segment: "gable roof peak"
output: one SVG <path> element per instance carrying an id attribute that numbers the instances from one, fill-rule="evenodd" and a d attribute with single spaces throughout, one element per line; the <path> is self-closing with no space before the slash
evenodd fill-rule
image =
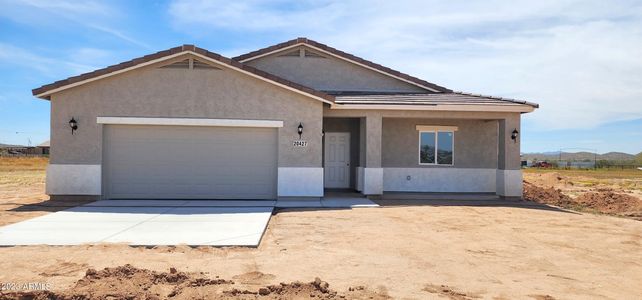
<path id="1" fill-rule="evenodd" d="M 384 66 L 329 46 L 304 37 L 298 37 L 298 38 L 270 46 L 231 58 L 234 60 L 243 63 L 291 48 L 301 44 L 305 45 L 319 51 L 324 52 L 341 59 L 361 66 L 414 85 L 432 92 L 442 93 L 447 92 L 452 92 L 452 90 L 396 70 Z"/>
<path id="2" fill-rule="evenodd" d="M 193 52 L 195 51 L 197 47 L 193 44 L 183 44 L 181 48 L 182 48 L 182 51 L 193 51 Z"/>
<path id="3" fill-rule="evenodd" d="M 327 94 L 255 68 L 224 56 L 190 44 L 183 44 L 183 45 L 164 50 L 90 72 L 71 77 L 38 87 L 32 90 L 32 94 L 40 99 L 50 100 L 52 94 L 59 91 L 125 72 L 144 66 L 164 61 L 173 57 L 179 56 L 189 52 L 206 60 L 228 67 L 290 90 L 306 95 L 329 104 L 334 102 L 334 96 Z"/>

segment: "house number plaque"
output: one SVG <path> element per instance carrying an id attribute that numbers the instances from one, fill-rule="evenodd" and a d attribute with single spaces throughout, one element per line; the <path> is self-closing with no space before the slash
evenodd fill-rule
<path id="1" fill-rule="evenodd" d="M 308 146 L 308 142 L 304 140 L 297 140 L 293 141 L 293 146 L 296 147 L 306 147 Z"/>

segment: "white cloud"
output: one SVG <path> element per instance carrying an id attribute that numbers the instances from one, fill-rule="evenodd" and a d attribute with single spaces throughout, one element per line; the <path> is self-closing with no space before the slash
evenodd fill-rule
<path id="1" fill-rule="evenodd" d="M 511 1 L 488 0 L 484 1 L 300 1 L 293 5 L 285 1 L 244 1 L 228 5 L 227 1 L 177 0 L 170 5 L 169 12 L 178 30 L 213 29 L 238 30 L 288 38 L 307 36 L 340 49 L 454 89 L 530 100 L 540 103 L 542 108 L 535 113 L 525 116 L 541 129 L 585 128 L 617 121 L 642 118 L 642 12 L 642 4 L 638 1 L 581 1 L 577 0 Z"/>
<path id="2" fill-rule="evenodd" d="M 121 15 L 115 8 L 102 1 L 80 1 L 58 0 L 54 1 L 46 0 L 0 0 L 0 16 L 7 18 L 15 22 L 37 26 L 81 26 L 105 33 L 124 41 L 145 48 L 151 48 L 147 44 L 130 36 L 121 30 L 119 30 L 111 23 Z"/>
<path id="3" fill-rule="evenodd" d="M 170 6 L 170 13 L 178 25 L 204 24 L 217 27 L 238 30 L 254 30 L 265 31 L 277 29 L 285 29 L 302 25 L 306 27 L 315 26 L 328 23 L 333 15 L 345 8 L 340 2 L 326 1 L 300 1 L 295 4 L 291 2 L 281 0 L 271 1 L 252 0 L 248 1 L 196 0 L 181 0 L 173 2 Z M 326 15 L 325 18 L 319 18 L 320 15 Z"/>
<path id="4" fill-rule="evenodd" d="M 82 49 L 77 53 L 86 53 L 80 56 L 71 58 L 68 60 L 57 58 L 51 58 L 39 55 L 28 50 L 8 44 L 0 43 L 0 61 L 4 65 L 16 65 L 23 69 L 33 69 L 49 77 L 54 78 L 59 77 L 64 74 L 65 76 L 74 75 L 91 71 L 97 68 L 96 66 L 88 64 L 82 60 L 89 57 L 87 52 L 92 50 Z M 99 52 L 104 50 L 95 50 Z"/>
<path id="5" fill-rule="evenodd" d="M 19 3 L 37 8 L 49 10 L 55 10 L 61 13 L 84 14 L 90 13 L 95 14 L 109 14 L 112 10 L 110 7 L 102 3 L 94 1 L 69 1 L 59 0 L 55 1 L 41 0 L 16 0 L 8 2 Z"/>

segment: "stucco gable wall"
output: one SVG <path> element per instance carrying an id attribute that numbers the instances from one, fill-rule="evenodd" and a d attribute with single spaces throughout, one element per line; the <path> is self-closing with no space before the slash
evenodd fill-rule
<path id="1" fill-rule="evenodd" d="M 279 129 L 279 167 L 321 167 L 322 102 L 312 99 L 229 69 L 218 70 L 206 69 L 173 69 L 151 66 L 53 94 L 51 101 L 51 164 L 100 164 L 102 160 L 102 126 L 96 123 L 96 116 L 171 117 L 284 120 L 284 127 Z M 300 121 L 304 124 L 304 138 L 310 143 L 308 148 L 292 148 L 292 140 L 298 139 L 297 128 Z M 78 130 L 72 135 L 68 122 L 73 116 L 78 122 Z"/>
<path id="2" fill-rule="evenodd" d="M 311 88 L 324 91 L 367 91 L 390 92 L 425 92 L 426 90 L 405 82 L 348 62 L 323 54 L 326 58 L 312 57 L 282 56 L 291 52 L 297 49 L 290 49 L 250 61 L 246 64 Z"/>

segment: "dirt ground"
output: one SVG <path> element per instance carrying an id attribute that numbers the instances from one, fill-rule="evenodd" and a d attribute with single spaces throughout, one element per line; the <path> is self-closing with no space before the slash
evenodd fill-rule
<path id="1" fill-rule="evenodd" d="M 580 211 L 608 214 L 642 220 L 642 170 L 561 170 L 529 169 L 524 171 L 524 198 L 528 200 L 562 207 Z"/>
<path id="2" fill-rule="evenodd" d="M 33 246 L 0 248 L 0 283 L 45 283 L 50 285 L 52 293 L 40 292 L 36 295 L 86 298 L 133 297 L 184 299 L 188 298 L 239 299 L 328 299 L 344 297 L 348 299 L 540 299 L 636 299 L 642 296 L 639 286 L 642 281 L 642 222 L 624 218 L 563 210 L 530 202 L 487 202 L 483 205 L 469 205 L 387 200 L 381 208 L 306 210 L 282 210 L 273 215 L 259 248 L 228 247 L 224 248 L 179 246 L 147 248 L 113 244 L 70 246 Z M 22 205 L 44 200 L 41 170 L 17 186 L 5 178 L 20 174 L 0 169 L 0 220 L 11 219 L 10 223 L 59 208 Z"/>
<path id="3" fill-rule="evenodd" d="M 256 281 L 271 276 L 258 272 L 252 272 L 239 276 L 234 277 L 236 281 L 217 278 L 209 278 L 203 273 L 185 273 L 172 268 L 167 272 L 157 272 L 136 268 L 130 265 L 100 270 L 88 269 L 83 278 L 77 281 L 71 289 L 63 291 L 54 291 L 44 290 L 24 292 L 10 292 L 0 295 L 7 299 L 21 299 L 25 298 L 46 299 L 166 299 L 231 299 L 339 299 L 343 298 L 354 299 L 391 299 L 389 296 L 372 291 L 362 286 L 350 287 L 347 292 L 340 294 L 330 288 L 328 283 L 318 278 L 310 282 L 302 282 L 282 283 L 262 286 L 257 289 Z"/>
<path id="4" fill-rule="evenodd" d="M 49 197 L 44 193 L 45 185 L 45 170 L 49 159 L 42 157 L 0 157 L 0 226 L 11 224 L 22 220 L 39 216 L 52 212 L 75 206 L 84 203 L 77 201 L 72 201 L 60 202 L 48 201 Z"/>

